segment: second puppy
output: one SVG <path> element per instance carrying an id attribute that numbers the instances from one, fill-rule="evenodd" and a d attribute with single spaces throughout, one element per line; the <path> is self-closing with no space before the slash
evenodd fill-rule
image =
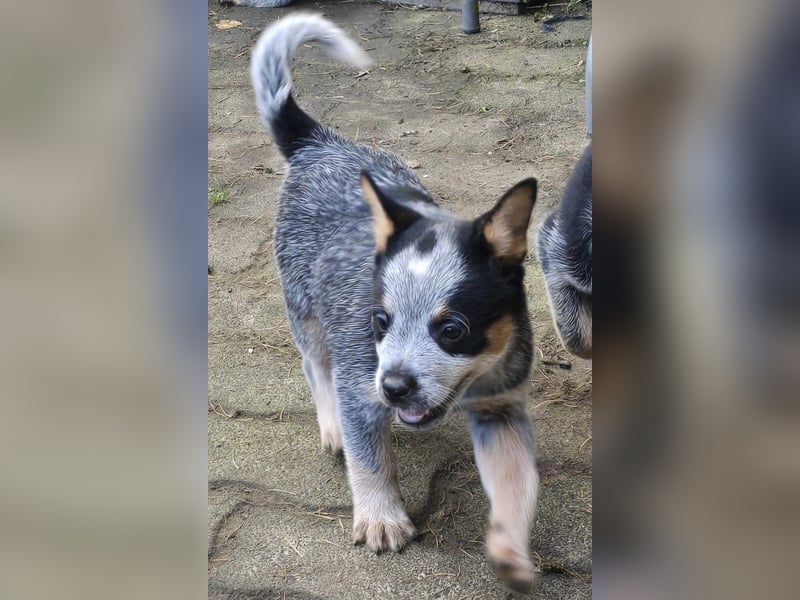
<path id="1" fill-rule="evenodd" d="M 568 182 L 559 207 L 544 220 L 537 238 L 537 250 L 544 274 L 551 311 L 558 335 L 567 350 L 580 357 L 592 358 L 592 146 L 590 141 L 578 162 Z"/>

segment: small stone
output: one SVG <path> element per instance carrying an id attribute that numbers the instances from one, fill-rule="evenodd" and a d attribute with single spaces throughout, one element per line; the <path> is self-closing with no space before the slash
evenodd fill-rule
<path id="1" fill-rule="evenodd" d="M 416 169 L 420 168 L 421 165 L 419 161 L 413 160 L 409 160 L 407 163 L 408 167 L 413 168 L 411 169 Z"/>
<path id="2" fill-rule="evenodd" d="M 247 354 L 253 354 L 254 350 L 253 348 L 248 348 L 247 352 L 249 353 Z"/>

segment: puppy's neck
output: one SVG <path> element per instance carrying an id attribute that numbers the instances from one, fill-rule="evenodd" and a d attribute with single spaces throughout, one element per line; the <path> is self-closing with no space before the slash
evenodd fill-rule
<path id="1" fill-rule="evenodd" d="M 490 398 L 496 396 L 506 395 L 510 392 L 519 388 L 522 384 L 527 382 L 531 370 L 533 354 L 533 344 L 532 333 L 526 308 L 522 313 L 514 315 L 514 331 L 504 352 L 491 370 L 477 378 L 467 389 L 462 397 L 461 404 L 468 404 L 476 400 Z"/>

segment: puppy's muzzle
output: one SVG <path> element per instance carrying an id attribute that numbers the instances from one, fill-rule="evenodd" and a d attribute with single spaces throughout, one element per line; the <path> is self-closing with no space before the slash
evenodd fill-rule
<path id="1" fill-rule="evenodd" d="M 388 402 L 394 406 L 401 406 L 411 398 L 416 392 L 418 388 L 416 379 L 410 374 L 399 371 L 389 371 L 383 377 L 381 381 L 383 392 Z"/>
<path id="2" fill-rule="evenodd" d="M 396 369 L 385 372 L 381 379 L 380 384 L 382 394 L 388 404 L 397 411 L 397 416 L 402 424 L 415 428 L 421 428 L 438 420 L 447 412 L 447 406 L 436 406 L 430 409 L 420 397 L 418 380 L 408 372 Z"/>

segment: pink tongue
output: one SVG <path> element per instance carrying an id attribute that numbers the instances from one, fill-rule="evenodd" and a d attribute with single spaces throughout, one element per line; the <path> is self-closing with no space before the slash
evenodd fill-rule
<path id="1" fill-rule="evenodd" d="M 428 410 L 417 411 L 419 410 L 399 410 L 398 413 L 400 417 L 404 422 L 411 423 L 417 423 L 423 420 L 428 414 Z"/>

